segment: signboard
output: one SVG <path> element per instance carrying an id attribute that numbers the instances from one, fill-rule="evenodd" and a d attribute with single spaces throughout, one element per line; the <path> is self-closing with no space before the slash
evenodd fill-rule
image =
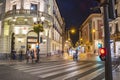
<path id="1" fill-rule="evenodd" d="M 28 42 L 37 42 L 37 39 L 33 39 L 32 38 L 28 39 Z"/>

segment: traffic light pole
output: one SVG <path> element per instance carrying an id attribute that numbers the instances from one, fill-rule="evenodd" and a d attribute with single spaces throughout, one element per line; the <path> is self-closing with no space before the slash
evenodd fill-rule
<path id="1" fill-rule="evenodd" d="M 105 80 L 113 80 L 112 73 L 112 67 L 111 56 L 110 43 L 110 36 L 109 25 L 109 21 L 108 8 L 108 4 L 106 4 L 103 6 L 104 12 L 104 45 L 107 51 L 105 63 Z"/>

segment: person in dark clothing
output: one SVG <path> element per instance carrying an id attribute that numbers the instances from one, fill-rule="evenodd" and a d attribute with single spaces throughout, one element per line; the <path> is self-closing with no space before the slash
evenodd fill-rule
<path id="1" fill-rule="evenodd" d="M 21 49 L 19 56 L 19 60 L 22 61 L 23 59 L 23 51 Z"/>
<path id="2" fill-rule="evenodd" d="M 34 56 L 34 50 L 31 50 L 31 54 L 32 62 L 33 64 Z"/>
<path id="3" fill-rule="evenodd" d="M 74 61 L 78 61 L 78 50 L 76 49 L 75 53 L 73 55 L 73 59 Z"/>
<path id="4" fill-rule="evenodd" d="M 31 53 L 29 49 L 28 49 L 26 53 L 27 64 L 28 62 L 29 64 L 30 54 Z"/>
<path id="5" fill-rule="evenodd" d="M 39 62 L 39 51 L 41 50 L 37 49 L 36 54 L 37 52 L 37 58 L 36 62 Z"/>
<path id="6" fill-rule="evenodd" d="M 12 55 L 12 59 L 15 60 L 16 60 L 16 51 L 13 51 Z"/>

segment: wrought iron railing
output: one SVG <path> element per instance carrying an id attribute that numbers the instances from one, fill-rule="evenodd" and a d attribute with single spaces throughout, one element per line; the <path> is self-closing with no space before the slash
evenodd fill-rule
<path id="1" fill-rule="evenodd" d="M 4 18 L 6 18 L 12 16 L 42 16 L 40 15 L 44 16 L 47 20 L 52 20 L 53 22 L 53 17 L 47 13 L 35 10 L 25 9 L 17 9 L 15 10 L 11 10 L 6 12 L 4 16 Z"/>

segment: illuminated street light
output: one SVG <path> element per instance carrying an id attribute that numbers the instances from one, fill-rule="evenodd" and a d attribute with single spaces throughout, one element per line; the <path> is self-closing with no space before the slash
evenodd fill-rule
<path id="1" fill-rule="evenodd" d="M 80 38 L 80 42 L 81 41 L 84 39 Z"/>
<path id="2" fill-rule="evenodd" d="M 39 44 L 40 44 L 39 40 L 39 36 L 40 32 L 43 32 L 44 31 L 43 27 L 43 23 L 40 23 L 44 21 L 41 20 L 36 22 L 35 22 L 33 28 L 34 32 L 36 32 L 38 36 L 37 41 L 36 45 L 37 43 L 37 58 L 36 62 L 40 61 L 39 60 L 39 50 L 40 52 L 39 48 Z M 35 18 L 33 19 L 35 20 Z"/>
<path id="3" fill-rule="evenodd" d="M 73 35 L 76 31 L 75 29 L 71 29 L 70 31 Z"/>
<path id="4" fill-rule="evenodd" d="M 93 29 L 92 32 L 95 33 L 96 31 L 97 30 Z"/>

